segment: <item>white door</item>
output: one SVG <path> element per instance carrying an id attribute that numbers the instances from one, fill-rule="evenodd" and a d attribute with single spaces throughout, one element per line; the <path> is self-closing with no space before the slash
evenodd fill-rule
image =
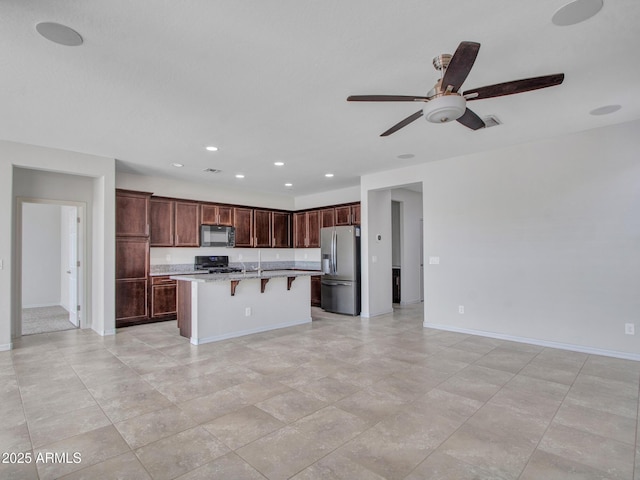
<path id="1" fill-rule="evenodd" d="M 78 217 L 77 208 L 70 208 L 67 210 L 68 240 L 68 261 L 69 265 L 67 271 L 68 283 L 69 321 L 77 327 L 79 326 L 78 303 L 78 223 L 77 219 Z"/>

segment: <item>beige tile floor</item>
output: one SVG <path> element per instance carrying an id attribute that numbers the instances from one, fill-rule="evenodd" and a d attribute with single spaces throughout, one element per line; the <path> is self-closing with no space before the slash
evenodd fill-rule
<path id="1" fill-rule="evenodd" d="M 90 331 L 69 331 L 23 337 L 12 352 L 0 352 L 1 451 L 46 459 L 46 454 L 66 454 L 70 458 L 19 464 L 7 454 L 0 465 L 0 478 L 53 479 L 265 479 L 522 479 L 617 479 L 640 480 L 640 450 L 638 434 L 640 363 L 423 328 L 420 305 L 396 309 L 395 314 L 368 320 L 327 314 L 314 308 L 314 323 L 196 347 L 178 335 L 174 321 L 122 329 L 115 336 L 103 338 Z M 73 453 L 80 452 L 81 462 L 74 464 Z"/>

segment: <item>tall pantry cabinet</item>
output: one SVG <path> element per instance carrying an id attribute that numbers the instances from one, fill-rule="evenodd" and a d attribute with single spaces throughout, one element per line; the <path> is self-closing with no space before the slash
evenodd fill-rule
<path id="1" fill-rule="evenodd" d="M 116 306 L 116 327 L 130 325 L 148 319 L 148 297 L 149 241 L 150 229 L 149 224 L 150 202 L 151 194 L 117 189 L 116 194 L 116 278 L 115 282 Z"/>

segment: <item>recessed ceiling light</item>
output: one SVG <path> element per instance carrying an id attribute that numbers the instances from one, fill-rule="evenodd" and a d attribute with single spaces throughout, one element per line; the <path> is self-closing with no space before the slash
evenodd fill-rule
<path id="1" fill-rule="evenodd" d="M 218 148 L 214 146 L 207 146 L 206 149 L 208 151 L 214 152 L 218 150 Z"/>
<path id="2" fill-rule="evenodd" d="M 334 176 L 335 175 L 331 173 L 327 173 L 326 175 L 325 173 L 325 177 L 326 177 L 330 178 Z"/>
<path id="3" fill-rule="evenodd" d="M 236 174 L 235 177 L 239 179 L 245 178 L 244 174 Z"/>
<path id="4" fill-rule="evenodd" d="M 82 36 L 77 32 L 67 26 L 51 22 L 43 22 L 36 25 L 36 29 L 40 35 L 54 43 L 67 46 L 77 46 L 82 45 L 83 41 Z"/>
<path id="5" fill-rule="evenodd" d="M 172 163 L 171 165 L 174 167 L 179 168 L 184 166 L 183 164 L 179 163 Z"/>
<path id="6" fill-rule="evenodd" d="M 558 9 L 554 14 L 551 22 L 558 26 L 567 26 L 576 24 L 586 20 L 597 14 L 603 8 L 603 0 L 575 0 Z"/>
<path id="7" fill-rule="evenodd" d="M 284 166 L 284 162 L 278 161 L 273 163 L 275 164 L 273 165 L 278 166 Z"/>
<path id="8" fill-rule="evenodd" d="M 397 156 L 397 158 L 402 159 L 410 159 L 415 157 L 415 155 L 410 153 L 406 153 L 408 154 L 401 154 Z"/>
<path id="9" fill-rule="evenodd" d="M 607 105 L 595 109 L 589 112 L 592 115 L 598 116 L 603 115 L 605 115 L 613 113 L 621 109 L 621 105 Z"/>
<path id="10" fill-rule="evenodd" d="M 291 187 L 294 185 L 291 183 L 285 183 L 285 185 L 284 183 L 285 187 Z"/>

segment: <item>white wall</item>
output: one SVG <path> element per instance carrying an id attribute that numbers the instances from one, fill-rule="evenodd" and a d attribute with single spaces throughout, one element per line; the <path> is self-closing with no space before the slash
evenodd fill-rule
<path id="1" fill-rule="evenodd" d="M 353 187 L 343 188 L 315 194 L 295 196 L 295 205 L 291 208 L 295 210 L 300 210 L 323 207 L 329 205 L 335 205 L 345 203 L 360 202 L 360 186 L 355 186 Z"/>
<path id="2" fill-rule="evenodd" d="M 363 200 L 375 206 L 378 200 L 364 195 L 371 190 L 423 181 L 424 241 L 425 257 L 440 256 L 440 265 L 425 265 L 425 324 L 453 330 L 476 332 L 640 359 L 640 336 L 624 335 L 625 322 L 639 324 L 640 297 L 640 162 L 640 120 L 555 139 L 460 157 L 362 177 Z M 381 280 L 370 274 L 368 290 L 374 291 Z M 458 305 L 465 305 L 465 315 L 458 314 Z"/>
<path id="3" fill-rule="evenodd" d="M 57 200 L 85 201 L 78 199 L 80 195 L 88 196 L 87 226 L 87 283 L 91 290 L 86 302 L 92 328 L 102 334 L 115 332 L 115 219 L 115 160 L 96 156 L 4 141 L 0 141 L 0 225 L 6 226 L 0 230 L 0 260 L 2 267 L 0 271 L 0 350 L 11 348 L 11 336 L 20 334 L 15 321 L 19 316 L 21 281 L 20 270 L 14 261 L 16 257 L 15 230 L 16 221 L 15 214 L 16 196 L 24 196 Z"/>
<path id="4" fill-rule="evenodd" d="M 361 270 L 362 282 L 361 286 L 362 304 L 362 317 L 371 317 L 393 312 L 392 303 L 391 226 L 391 193 L 389 189 L 380 191 L 367 191 L 366 196 L 367 200 L 361 213 L 362 228 L 361 249 Z"/>
<path id="5" fill-rule="evenodd" d="M 60 305 L 61 295 L 61 286 L 60 271 L 62 247 L 61 240 L 61 209 L 59 205 L 27 203 L 23 205 L 22 230 L 22 308 Z"/>
<path id="6" fill-rule="evenodd" d="M 294 210 L 294 201 L 292 197 L 281 195 L 272 195 L 250 190 L 236 189 L 229 187 L 189 182 L 174 179 L 136 175 L 125 173 L 118 173 L 116 177 L 116 188 L 148 192 L 152 193 L 157 196 L 162 196 L 186 199 L 252 206 L 288 210 Z"/>
<path id="7" fill-rule="evenodd" d="M 420 259 L 421 244 L 422 194 L 403 188 L 391 190 L 391 199 L 400 203 L 400 234 L 402 245 L 400 251 L 401 281 L 401 304 L 411 304 L 421 302 L 422 294 Z"/>

